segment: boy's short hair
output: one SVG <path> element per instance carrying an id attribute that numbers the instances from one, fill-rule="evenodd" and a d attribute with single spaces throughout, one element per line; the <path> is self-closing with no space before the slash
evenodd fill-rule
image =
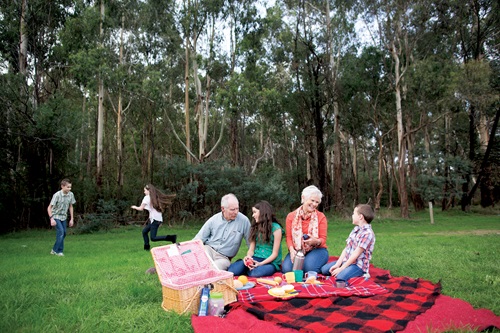
<path id="1" fill-rule="evenodd" d="M 366 204 L 360 204 L 356 206 L 358 213 L 363 215 L 366 222 L 369 223 L 374 219 L 375 215 L 374 211 L 370 205 Z"/>
<path id="2" fill-rule="evenodd" d="M 61 186 L 65 186 L 72 183 L 71 182 L 68 178 L 64 178 L 66 179 L 61 180 L 60 184 Z"/>

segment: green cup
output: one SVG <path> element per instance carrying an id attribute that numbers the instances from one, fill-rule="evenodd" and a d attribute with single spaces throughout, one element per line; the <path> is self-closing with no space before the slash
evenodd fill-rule
<path id="1" fill-rule="evenodd" d="M 296 283 L 299 283 L 303 281 L 304 272 L 301 270 L 294 270 L 295 280 Z"/>

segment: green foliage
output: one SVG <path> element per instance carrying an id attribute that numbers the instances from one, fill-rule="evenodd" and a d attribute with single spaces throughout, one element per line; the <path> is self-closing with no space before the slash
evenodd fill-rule
<path id="1" fill-rule="evenodd" d="M 119 214 L 123 209 L 123 202 L 115 201 L 117 200 L 109 201 L 99 200 L 97 204 L 97 209 L 96 213 L 85 214 L 81 215 L 78 221 L 77 226 L 75 229 L 75 234 L 85 234 L 97 232 L 102 230 L 107 231 L 116 226 L 115 222 Z"/>
<path id="2" fill-rule="evenodd" d="M 0 153 L 0 213 L 5 219 L 0 232 L 46 226 L 46 207 L 61 178 L 72 177 L 77 202 L 76 213 L 93 230 L 105 228 L 107 222 L 122 224 L 137 218 L 128 208 L 141 200 L 144 183 L 151 182 L 165 191 L 178 194 L 168 218 L 174 223 L 206 217 L 218 210 L 220 197 L 227 192 L 236 192 L 246 213 L 256 200 L 269 200 L 279 211 L 298 204 L 301 190 L 311 178 L 321 183 L 327 200 L 338 187 L 344 204 L 372 199 L 381 158 L 383 188 L 382 205 L 389 205 L 389 193 L 397 206 L 395 181 L 397 153 L 393 82 L 394 62 L 385 44 L 393 35 L 394 21 L 400 19 L 409 43 L 401 39 L 401 64 L 409 65 L 403 74 L 403 114 L 412 142 L 416 170 L 408 190 L 429 199 L 457 195 L 463 179 L 477 179 L 481 152 L 475 130 L 482 115 L 490 125 L 498 100 L 498 63 L 495 59 L 495 28 L 498 20 L 497 2 L 480 2 L 480 12 L 470 10 L 470 4 L 427 1 L 388 3 L 377 1 L 333 1 L 326 17 L 326 2 L 277 1 L 271 9 L 268 4 L 232 1 L 191 2 L 188 9 L 183 2 L 152 0 L 138 1 L 30 0 L 24 14 L 28 44 L 26 73 L 19 73 L 22 1 L 0 1 L 0 115 L 4 120 L 0 127 Z M 199 165 L 185 162 L 186 125 L 190 124 L 190 147 L 198 147 L 199 116 L 193 109 L 199 101 L 209 108 L 207 147 L 216 149 Z M 103 177 L 96 180 L 96 157 L 98 78 L 104 85 Z M 491 153 L 483 188 L 498 188 L 498 144 Z M 372 31 L 372 37 L 389 39 L 370 42 L 354 34 L 355 22 L 366 22 L 371 29 L 386 28 L 390 30 Z M 337 167 L 343 171 L 341 184 L 331 184 Z M 201 80 L 202 92 L 198 97 L 193 82 L 194 74 Z M 332 152 L 335 142 L 342 144 L 341 152 Z M 120 128 L 117 123 L 119 99 L 121 104 Z M 339 118 L 333 118 L 334 107 L 339 106 Z M 334 157 L 339 157 L 342 164 L 333 166 Z M 187 120 L 184 106 L 189 105 L 190 116 Z M 113 208 L 103 212 L 101 202 Z M 193 59 L 200 66 L 193 74 Z M 186 60 L 185 46 L 192 52 Z"/>

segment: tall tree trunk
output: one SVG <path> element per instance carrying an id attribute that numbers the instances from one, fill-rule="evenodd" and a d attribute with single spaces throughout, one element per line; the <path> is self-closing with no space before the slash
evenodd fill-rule
<path id="1" fill-rule="evenodd" d="M 97 167 L 96 172 L 96 182 L 98 187 L 101 187 L 102 183 L 103 161 L 103 150 L 104 128 L 104 86 L 101 72 L 99 72 L 98 77 L 98 108 L 97 131 L 96 158 Z M 104 36 L 103 24 L 105 12 L 104 0 L 101 0 L 100 5 L 100 35 L 101 45 L 103 40 Z"/>
<path id="2" fill-rule="evenodd" d="M 339 119 L 340 117 L 339 112 L 339 108 L 338 103 L 334 102 L 334 134 L 333 155 L 334 159 L 333 163 L 334 167 L 334 180 L 333 184 L 334 198 L 334 207 L 336 211 L 342 211 L 344 207 L 343 186 L 342 179 L 343 181 L 342 162 L 342 155 L 340 129 Z"/>
<path id="3" fill-rule="evenodd" d="M 495 139 L 497 129 L 500 118 L 500 106 L 497 110 L 493 123 L 490 136 L 490 139 L 484 155 L 482 161 L 479 173 L 476 182 L 468 194 L 467 192 L 467 202 L 470 203 L 479 185 L 485 182 L 484 186 L 488 187 L 490 180 L 489 175 L 490 167 L 489 156 L 493 147 Z M 485 206 L 489 203 L 490 205 L 494 202 L 491 197 L 491 191 L 489 188 L 485 188 L 486 193 L 482 195 L 482 201 L 484 197 L 484 202 L 481 203 Z"/>
<path id="4" fill-rule="evenodd" d="M 191 151 L 190 138 L 190 123 L 189 100 L 189 61 L 190 57 L 189 48 L 189 40 L 191 32 L 187 29 L 185 39 L 185 65 L 184 69 L 185 77 L 185 103 L 184 107 L 185 115 L 185 137 L 186 135 L 185 143 L 187 151 L 186 154 L 186 159 L 188 163 L 191 163 L 191 156 L 189 152 Z M 190 6 L 190 0 L 187 0 L 187 4 L 186 9 L 189 10 Z"/>
<path id="5" fill-rule="evenodd" d="M 476 140 L 475 133 L 475 115 L 476 113 L 474 104 L 471 103 L 469 113 L 469 152 L 468 157 L 469 155 L 469 161 L 473 162 L 475 158 L 475 144 Z M 471 173 L 469 172 L 465 174 L 462 185 L 462 190 L 461 205 L 462 211 L 470 211 L 470 206 L 472 202 L 473 195 L 470 195 L 470 193 L 474 194 L 474 192 L 469 192 L 469 185 L 471 181 Z"/>
<path id="6" fill-rule="evenodd" d="M 123 150 L 122 119 L 123 115 L 122 104 L 122 91 L 120 86 L 118 94 L 117 119 L 116 139 L 117 149 L 117 182 L 119 189 L 118 193 L 120 198 L 122 193 L 123 185 Z M 122 13 L 121 24 L 122 24 L 120 37 L 119 63 L 121 68 L 124 64 L 123 53 L 123 47 L 124 49 L 123 40 L 123 36 L 125 17 Z"/>
<path id="7" fill-rule="evenodd" d="M 383 137 L 378 135 L 377 136 L 377 140 L 379 148 L 378 157 L 378 172 L 377 176 L 378 190 L 375 199 L 374 204 L 374 208 L 377 212 L 380 208 L 381 200 L 384 188 L 383 185 L 383 179 L 382 179 L 384 172 L 383 174 L 384 164 L 384 154 Z"/>
<path id="8" fill-rule="evenodd" d="M 398 190 L 400 202 L 400 212 L 402 218 L 409 218 L 409 211 L 408 196 L 406 186 L 406 148 L 404 128 L 403 118 L 401 90 L 401 79 L 404 73 L 401 71 L 401 67 L 398 47 L 394 41 L 391 41 L 391 45 L 389 49 L 394 62 L 394 76 L 395 80 L 394 85 L 394 89 L 396 105 L 397 121 L 398 145 L 398 176 L 399 180 L 398 185 Z M 399 22 L 396 35 L 400 32 L 400 24 Z"/>
<path id="9" fill-rule="evenodd" d="M 351 148 L 352 164 L 353 182 L 354 190 L 354 195 L 355 195 L 354 199 L 356 206 L 359 202 L 359 189 L 358 178 L 357 153 L 357 141 L 355 137 L 352 137 L 352 144 L 350 148 Z"/>
<path id="10" fill-rule="evenodd" d="M 408 148 L 408 170 L 410 186 L 410 195 L 415 211 L 421 211 L 425 208 L 425 204 L 423 199 L 419 191 L 418 186 L 418 171 L 415 164 L 414 145 L 415 138 L 413 133 L 410 128 L 411 125 L 409 119 L 407 122 L 407 140 L 406 140 Z"/>
<path id="11" fill-rule="evenodd" d="M 370 183 L 371 193 L 369 197 L 369 201 L 371 201 L 375 199 L 376 195 L 376 186 L 374 178 L 372 174 L 372 170 L 373 168 L 370 162 L 369 154 L 367 150 L 366 146 L 363 142 L 362 148 L 363 160 L 363 166 L 364 170 L 367 174 Z"/>
<path id="12" fill-rule="evenodd" d="M 326 154 L 324 140 L 324 126 L 322 112 L 322 108 L 319 104 L 320 97 L 316 96 L 314 111 L 315 135 L 315 139 L 317 147 L 317 158 L 316 167 L 317 177 L 319 188 L 323 191 L 326 200 L 328 190 L 327 186 L 326 167 L 326 160 L 325 156 Z"/>
<path id="13" fill-rule="evenodd" d="M 451 150 L 450 147 L 450 130 L 451 116 L 445 113 L 444 120 L 444 139 L 445 145 L 444 158 L 445 162 L 444 167 L 444 177 L 445 179 L 443 191 L 442 207 L 442 211 L 448 210 L 452 202 L 453 196 L 451 192 L 453 188 L 450 177 L 450 166 L 448 162 L 449 155 Z"/>
<path id="14" fill-rule="evenodd" d="M 21 74 L 26 75 L 27 67 L 27 59 L 28 43 L 27 26 L 25 18 L 26 18 L 27 4 L 27 0 L 22 0 L 21 3 L 20 27 L 20 37 L 18 62 L 19 71 Z"/>

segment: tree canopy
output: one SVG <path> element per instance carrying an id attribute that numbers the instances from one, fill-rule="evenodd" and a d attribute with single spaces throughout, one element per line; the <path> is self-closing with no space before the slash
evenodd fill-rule
<path id="1" fill-rule="evenodd" d="M 268 200 L 278 209 L 287 211 L 299 205 L 301 190 L 310 183 L 318 186 L 324 194 L 321 209 L 349 213 L 355 204 L 368 202 L 375 207 L 398 207 L 403 218 L 409 217 L 410 206 L 419 211 L 430 201 L 446 209 L 458 204 L 466 211 L 473 203 L 491 207 L 500 201 L 500 148 L 498 124 L 500 113 L 500 53 L 499 46 L 500 10 L 498 1 L 386 0 L 339 1 L 335 0 L 218 1 L 54 0 L 0 0 L 0 81 L 1 111 L 0 211 L 5 218 L 0 231 L 49 226 L 45 210 L 61 179 L 70 177 L 77 202 L 75 210 L 82 224 L 100 216 L 120 224 L 139 219 L 128 207 L 141 199 L 143 186 L 150 182 L 162 190 L 178 194 L 168 214 L 170 223 L 183 223 L 195 218 L 203 219 L 218 210 L 221 196 L 230 192 L 237 194 L 245 214 L 257 200 Z"/>

